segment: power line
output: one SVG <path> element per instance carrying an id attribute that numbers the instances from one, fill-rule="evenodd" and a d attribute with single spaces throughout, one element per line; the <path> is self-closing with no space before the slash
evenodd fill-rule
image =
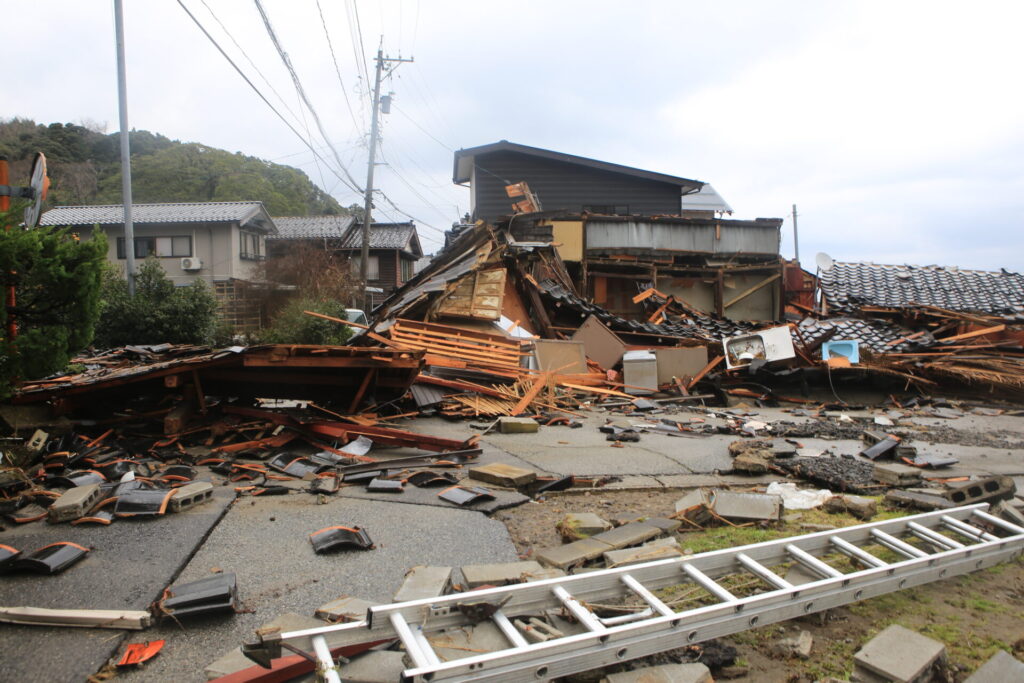
<path id="1" fill-rule="evenodd" d="M 338 153 L 330 141 L 325 131 L 319 116 L 309 100 L 298 76 L 276 35 L 260 0 L 253 0 L 262 18 L 268 34 L 283 63 L 290 74 L 297 92 L 312 116 L 321 136 L 330 147 L 338 165 L 347 178 L 351 188 L 358 191 L 359 185 L 351 175 L 342 162 Z"/>
<path id="2" fill-rule="evenodd" d="M 345 102 L 353 122 L 357 130 L 361 131 L 361 127 L 356 120 L 355 114 L 348 97 L 348 94 L 344 84 L 336 56 L 321 6 L 320 0 L 316 0 L 321 22 L 328 45 L 340 87 L 344 96 Z"/>
<path id="3" fill-rule="evenodd" d="M 343 183 L 348 183 L 336 170 L 332 168 L 313 146 L 275 107 L 231 58 L 195 16 L 187 7 L 182 0 L 177 0 L 178 3 L 207 38 L 258 96 L 281 120 L 310 150 L 316 157 L 325 163 Z M 362 193 L 361 189 L 357 186 L 353 188 L 356 193 Z"/>
<path id="4" fill-rule="evenodd" d="M 267 85 L 289 113 L 298 120 L 299 116 L 291 109 L 281 94 L 275 89 L 273 85 L 265 75 L 254 62 L 228 29 L 215 13 L 205 0 L 200 0 L 211 16 L 221 28 L 230 40 L 246 59 L 251 66 Z"/>
<path id="5" fill-rule="evenodd" d="M 392 108 L 402 115 L 420 130 L 434 141 L 450 152 L 456 151 L 451 147 L 432 134 L 408 114 L 392 102 Z"/>

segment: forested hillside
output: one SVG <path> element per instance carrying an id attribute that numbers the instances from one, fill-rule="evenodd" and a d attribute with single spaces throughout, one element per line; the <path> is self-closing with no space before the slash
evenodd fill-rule
<path id="1" fill-rule="evenodd" d="M 314 185 L 301 170 L 237 153 L 232 153 L 197 143 L 184 143 L 146 131 L 131 131 L 130 136 L 132 159 L 133 200 L 140 203 L 161 202 L 261 200 L 271 215 L 309 215 L 346 213 L 337 201 Z M 46 154 L 52 185 L 46 206 L 121 203 L 120 133 L 106 134 L 81 125 L 55 123 L 46 125 L 18 118 L 0 121 L 0 154 L 11 160 L 11 183 L 25 183 L 32 159 L 37 150 Z"/>

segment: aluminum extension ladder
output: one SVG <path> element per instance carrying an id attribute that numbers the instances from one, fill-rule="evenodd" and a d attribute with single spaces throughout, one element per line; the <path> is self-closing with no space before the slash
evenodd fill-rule
<path id="1" fill-rule="evenodd" d="M 251 659 L 268 667 L 270 659 L 281 656 L 281 640 L 312 637 L 319 674 L 327 681 L 344 681 L 344 665 L 336 665 L 330 648 L 396 639 L 401 641 L 413 665 L 402 674 L 407 682 L 474 681 L 542 681 L 645 656 L 985 568 L 1020 556 L 1024 548 L 1024 529 L 987 513 L 988 504 L 978 504 L 699 554 L 519 584 L 373 607 L 363 621 L 283 633 L 257 633 L 259 641 L 242 646 Z M 508 648 L 442 662 L 427 637 L 445 629 L 491 620 L 508 640 Z M 517 616 L 538 614 L 548 609 L 565 609 L 585 628 L 585 632 L 537 643 L 529 642 L 510 621 Z M 682 583 L 702 587 L 713 599 L 713 604 L 676 612 L 653 593 L 659 589 Z M 619 600 L 631 594 L 648 605 L 643 611 L 605 619 L 595 614 L 586 604 Z M 763 582 L 764 591 L 743 597 L 735 595 L 714 579 L 741 573 Z M 797 564 L 819 579 L 796 586 L 769 568 Z M 828 563 L 850 558 L 846 573 Z"/>

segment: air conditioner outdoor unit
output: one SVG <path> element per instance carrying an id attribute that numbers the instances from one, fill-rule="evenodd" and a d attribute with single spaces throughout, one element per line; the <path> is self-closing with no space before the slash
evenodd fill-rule
<path id="1" fill-rule="evenodd" d="M 180 263 L 182 270 L 189 271 L 199 271 L 202 267 L 202 263 L 199 258 L 191 257 L 182 258 Z"/>

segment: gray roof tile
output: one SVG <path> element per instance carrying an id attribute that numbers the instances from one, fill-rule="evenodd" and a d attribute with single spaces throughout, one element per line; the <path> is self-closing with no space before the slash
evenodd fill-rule
<path id="1" fill-rule="evenodd" d="M 854 263 L 838 262 L 831 269 L 820 273 L 820 285 L 831 311 L 854 313 L 862 306 L 874 306 L 890 308 L 906 308 L 915 305 L 930 305 L 956 311 L 1018 316 L 1024 313 L 1024 275 L 1005 271 L 982 271 L 936 266 L 882 265 L 871 263 Z"/>
<path id="2" fill-rule="evenodd" d="M 321 216 L 290 216 L 274 217 L 274 221 L 278 229 L 278 233 L 273 239 L 305 239 L 340 238 L 355 221 L 353 216 L 333 215 L 325 215 Z"/>
<path id="3" fill-rule="evenodd" d="M 151 203 L 132 204 L 133 223 L 227 222 L 242 222 L 262 211 L 262 203 L 258 201 L 240 202 Z M 44 226 L 87 225 L 97 224 L 101 225 L 120 224 L 124 222 L 123 205 L 68 206 L 55 207 L 42 214 L 39 224 Z"/>

